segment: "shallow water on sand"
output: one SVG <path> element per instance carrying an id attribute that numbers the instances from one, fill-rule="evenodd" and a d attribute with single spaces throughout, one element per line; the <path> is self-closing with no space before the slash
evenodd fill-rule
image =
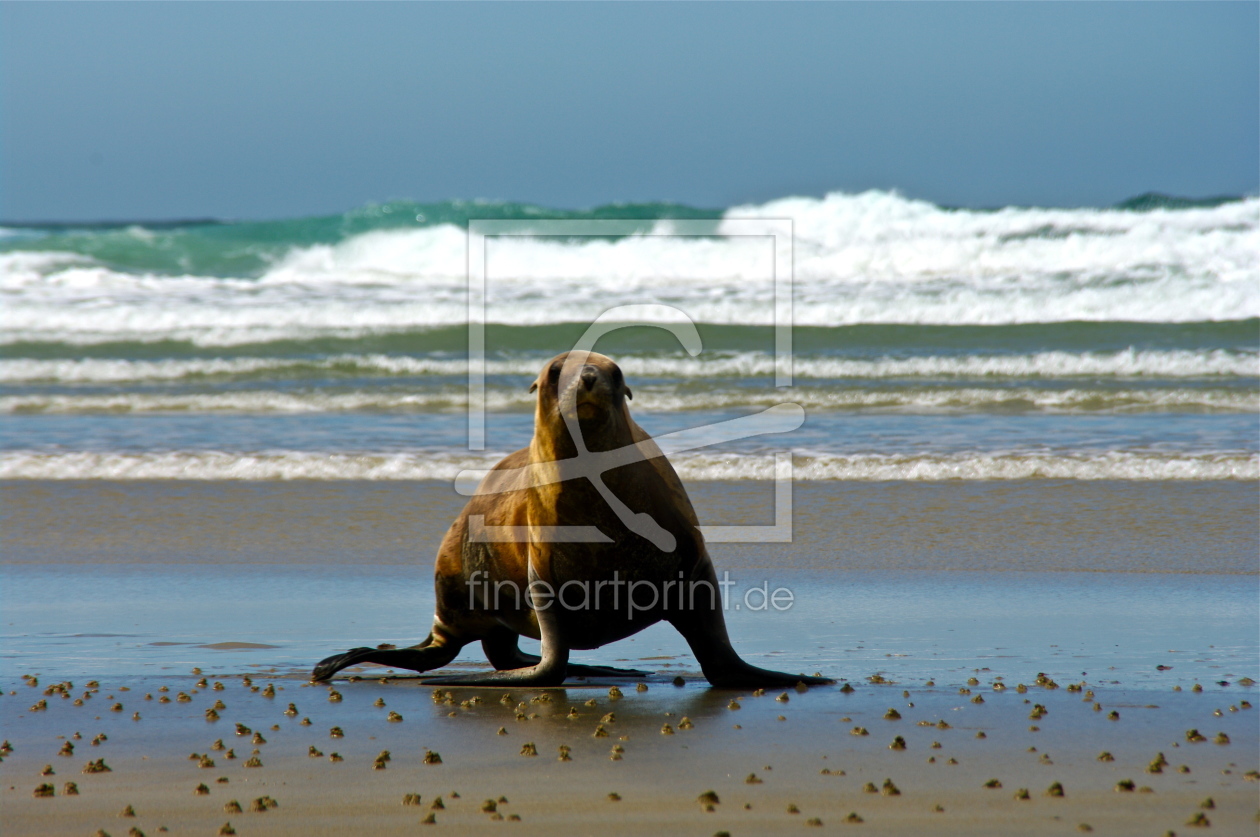
<path id="1" fill-rule="evenodd" d="M 1175 574 L 854 572 L 833 573 L 733 571 L 726 619 L 739 652 L 758 665 L 856 680 L 878 673 L 901 683 L 960 683 L 979 671 L 1030 682 L 1042 671 L 1061 681 L 1117 682 L 1137 689 L 1260 677 L 1256 625 L 1259 618 L 1255 577 Z M 39 673 L 52 678 L 185 672 L 196 665 L 211 675 L 263 671 L 284 675 L 303 674 L 320 658 L 352 646 L 382 643 L 412 644 L 426 634 L 434 599 L 428 573 L 419 569 L 400 580 L 398 567 L 383 567 L 115 566 L 54 566 L 5 568 L 3 654 L 7 672 Z M 699 675 L 699 667 L 678 634 L 660 624 L 626 641 L 575 656 L 575 660 L 615 662 L 667 675 Z M 793 604 L 780 612 L 764 605 L 763 590 L 791 589 Z M 466 647 L 453 667 L 485 666 L 480 647 Z"/>
<path id="2" fill-rule="evenodd" d="M 1115 680 L 1135 689 L 1260 677 L 1260 583 L 1254 511 L 1258 487 L 1246 482 L 1038 481 L 929 483 L 803 483 L 795 486 L 792 544 L 713 544 L 717 571 L 731 573 L 726 617 L 739 652 L 759 665 L 857 680 L 878 672 L 895 680 L 960 682 L 983 668 L 1020 682 L 1044 671 L 1063 682 Z M 220 483 L 23 481 L 3 484 L 0 654 L 6 674 L 39 672 L 54 678 L 183 671 L 304 673 L 319 659 L 350 647 L 387 642 L 410 645 L 426 636 L 433 612 L 432 555 L 462 501 L 443 483 Z M 663 674 L 698 674 L 698 666 L 674 630 L 659 626 L 578 659 L 624 662 Z M 719 524 L 773 523 L 771 487 L 747 483 L 700 483 L 691 492 L 702 521 Z M 764 602 L 779 587 L 792 592 L 791 606 L 779 611 Z M 476 645 L 466 648 L 454 666 L 485 665 Z"/>

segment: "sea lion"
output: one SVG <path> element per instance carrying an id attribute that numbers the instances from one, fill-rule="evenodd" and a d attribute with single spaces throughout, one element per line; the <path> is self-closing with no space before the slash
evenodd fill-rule
<path id="1" fill-rule="evenodd" d="M 626 403 L 633 397 L 620 368 L 608 356 L 575 350 L 558 355 L 544 366 L 529 391 L 537 393 L 534 436 L 529 446 L 508 456 L 490 471 L 445 536 L 436 557 L 436 614 L 430 635 L 418 645 L 403 649 L 356 648 L 321 661 L 313 670 L 313 680 L 325 680 L 349 665 L 365 662 L 422 672 L 447 665 L 467 643 L 479 640 L 494 672 L 436 678 L 429 683 L 478 686 L 557 686 L 568 676 L 645 675 L 637 671 L 568 663 L 570 650 L 598 648 L 665 619 L 683 635 L 712 686 L 744 688 L 833 683 L 830 679 L 764 670 L 742 660 L 732 648 L 723 619 L 721 590 L 691 503 L 678 475 L 650 437 L 632 420 Z M 541 657 L 525 654 L 517 648 L 520 635 L 542 640 Z"/>

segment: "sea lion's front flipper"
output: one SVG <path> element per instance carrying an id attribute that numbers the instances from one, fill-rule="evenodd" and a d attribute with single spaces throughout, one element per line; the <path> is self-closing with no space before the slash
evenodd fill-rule
<path id="1" fill-rule="evenodd" d="M 510 639 L 511 647 L 516 652 L 513 656 L 506 647 L 508 641 L 501 635 L 494 636 L 488 646 L 483 640 L 483 648 L 487 650 L 487 656 L 496 667 L 516 662 L 524 663 L 521 667 L 474 674 L 441 677 L 425 680 L 426 685 L 489 686 L 560 686 L 569 674 L 568 660 L 569 648 L 565 641 L 554 609 L 546 608 L 536 611 L 542 644 L 542 656 L 538 658 L 521 653 L 516 647 L 515 635 Z M 529 659 L 537 660 L 532 665 L 524 662 Z"/>
<path id="2" fill-rule="evenodd" d="M 652 672 L 634 669 L 625 669 L 608 666 L 569 663 L 567 675 L 571 677 L 620 677 L 643 678 L 650 676 Z"/>
<path id="3" fill-rule="evenodd" d="M 505 686 L 516 687 L 555 687 L 563 684 L 566 673 L 557 674 L 551 670 L 543 670 L 541 665 L 527 668 L 463 675 L 428 678 L 423 679 L 424 685 L 455 686 L 463 686 L 476 687 L 480 686 L 495 687 Z"/>
<path id="4" fill-rule="evenodd" d="M 519 635 L 505 628 L 498 628 L 482 639 L 482 646 L 487 658 L 496 670 L 502 671 L 526 668 L 537 666 L 542 660 L 539 656 L 523 652 L 518 648 Z M 650 672 L 633 669 L 624 669 L 607 666 L 570 663 L 567 667 L 566 677 L 604 678 L 609 677 L 648 677 Z"/>
<path id="5" fill-rule="evenodd" d="M 670 619 L 672 625 L 684 636 L 710 684 L 720 688 L 776 688 L 794 686 L 799 683 L 809 686 L 833 684 L 835 680 L 826 677 L 787 673 L 758 668 L 741 659 L 731 645 L 720 609 L 692 611 L 678 614 Z"/>

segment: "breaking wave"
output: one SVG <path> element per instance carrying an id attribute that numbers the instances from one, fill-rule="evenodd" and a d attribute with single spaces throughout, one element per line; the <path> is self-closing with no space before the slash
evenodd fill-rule
<path id="1" fill-rule="evenodd" d="M 11 452 L 0 454 L 0 479 L 223 480 L 452 480 L 461 470 L 491 468 L 504 453 L 480 455 L 457 452 L 427 452 L 380 454 L 331 454 L 296 452 L 241 454 L 220 452 L 82 453 Z M 1156 452 L 1115 452 L 1064 454 L 1023 453 L 903 455 L 843 455 L 798 453 L 794 458 L 794 480 L 919 481 L 1049 479 L 1107 480 L 1260 480 L 1260 456 L 1253 453 L 1163 454 Z M 774 477 L 774 458 L 766 456 L 698 454 L 676 454 L 670 459 L 683 480 L 768 480 Z"/>

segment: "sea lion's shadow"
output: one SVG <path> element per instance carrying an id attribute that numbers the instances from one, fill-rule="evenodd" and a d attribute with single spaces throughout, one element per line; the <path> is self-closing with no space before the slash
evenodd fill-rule
<path id="1" fill-rule="evenodd" d="M 372 678 L 363 677 L 360 681 L 419 689 L 432 688 L 434 706 L 443 714 L 456 710 L 467 720 L 478 719 L 497 727 L 504 721 L 501 707 L 506 705 L 529 716 L 531 720 L 570 722 L 575 716 L 589 721 L 614 712 L 622 722 L 660 724 L 664 722 L 677 723 L 687 717 L 694 720 L 737 717 L 742 702 L 774 700 L 781 693 L 791 700 L 801 697 L 796 691 L 740 689 L 712 686 L 698 674 L 677 685 L 673 674 L 658 674 L 643 678 L 624 678 L 608 677 L 575 679 L 558 687 L 516 687 L 456 686 L 430 683 L 442 674 L 394 675 Z M 343 687 L 353 688 L 355 680 Z M 616 696 L 610 691 L 615 688 L 620 694 Z M 648 688 L 640 692 L 640 683 Z M 586 705 L 592 698 L 598 703 Z"/>

